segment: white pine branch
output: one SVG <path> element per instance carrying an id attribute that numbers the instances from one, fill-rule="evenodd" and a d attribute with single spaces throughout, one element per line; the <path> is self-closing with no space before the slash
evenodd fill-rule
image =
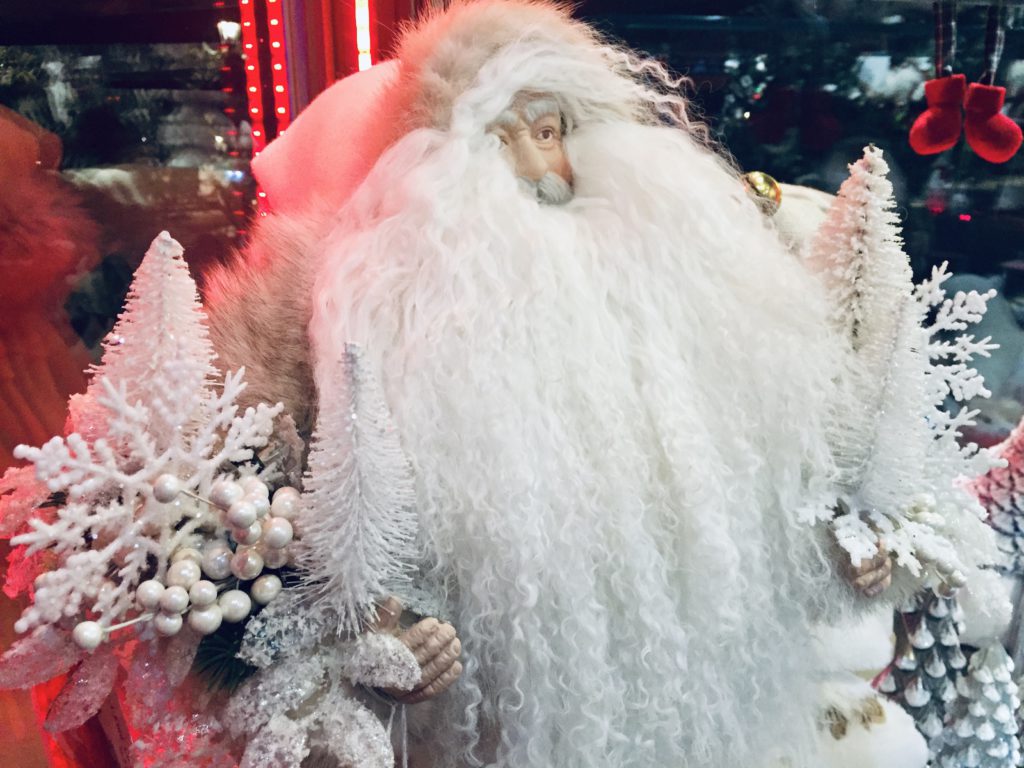
<path id="1" fill-rule="evenodd" d="M 332 609 L 338 618 L 338 632 L 358 631 L 375 612 L 374 604 L 408 573 L 417 530 L 413 473 L 392 423 L 380 386 L 366 370 L 359 347 L 347 345 L 336 369 L 335 391 L 320 393 L 320 412 L 312 443 L 299 520 L 303 547 L 299 565 L 306 571 L 306 583 L 319 603 Z"/>

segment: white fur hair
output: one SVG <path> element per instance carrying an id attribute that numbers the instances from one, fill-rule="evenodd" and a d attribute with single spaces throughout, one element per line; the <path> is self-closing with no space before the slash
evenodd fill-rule
<path id="1" fill-rule="evenodd" d="M 671 127 L 657 124 L 672 98 L 649 84 L 650 65 L 612 66 L 604 49 L 528 41 L 507 46 L 484 63 L 475 82 L 452 104 L 450 130 L 418 129 L 391 146 L 344 208 L 318 267 L 311 328 L 320 393 L 335 391 L 328 372 L 346 342 L 359 342 L 380 374 L 402 439 L 414 465 L 425 549 L 463 642 L 465 671 L 457 687 L 439 700 L 420 735 L 436 766 L 492 765 L 522 767 L 765 766 L 786 757 L 792 766 L 815 766 L 814 717 L 817 670 L 808 626 L 851 595 L 835 578 L 822 538 L 799 515 L 826 496 L 834 469 L 825 436 L 838 346 L 829 335 L 820 286 L 788 254 L 727 165 L 684 127 L 680 111 L 669 109 Z M 576 198 L 565 206 L 544 206 L 522 194 L 485 126 L 523 91 L 555 95 L 576 124 L 566 141 L 575 174 Z"/>
<path id="2" fill-rule="evenodd" d="M 673 81 L 658 62 L 641 58 L 607 41 L 594 28 L 572 18 L 569 4 L 544 0 L 454 0 L 446 11 L 429 14 L 403 34 L 398 54 L 403 68 L 392 99 L 402 105 L 401 133 L 420 127 L 448 128 L 451 124 L 455 102 L 464 99 L 464 93 L 480 80 L 480 70 L 511 45 L 523 50 L 534 47 L 571 52 L 574 57 L 630 70 L 635 74 L 650 78 L 649 92 L 662 91 L 656 99 L 639 101 L 629 98 L 604 104 L 616 113 L 638 109 L 636 118 L 651 108 L 675 114 L 686 103 L 659 86 Z"/>
<path id="3" fill-rule="evenodd" d="M 600 42 L 584 45 L 533 37 L 529 28 L 523 31 L 523 40 L 508 46 L 481 65 L 476 82 L 453 103 L 447 128 L 455 136 L 480 138 L 480 120 L 490 123 L 509 107 L 508 94 L 533 93 L 550 95 L 558 102 L 570 130 L 577 124 L 627 120 L 642 124 L 667 123 L 687 127 L 705 136 L 701 127 L 689 120 L 686 100 L 675 90 L 683 81 L 673 79 L 660 63 L 639 58 L 624 49 Z M 497 80 L 503 81 L 500 88 L 490 87 Z"/>

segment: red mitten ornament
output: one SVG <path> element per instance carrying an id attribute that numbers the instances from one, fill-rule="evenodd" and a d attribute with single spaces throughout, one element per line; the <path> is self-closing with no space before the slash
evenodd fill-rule
<path id="1" fill-rule="evenodd" d="M 971 83 L 967 92 L 965 104 L 966 117 L 965 122 L 965 132 L 967 141 L 978 156 L 992 163 L 1003 163 L 1010 159 L 1018 150 L 1022 143 L 1022 131 L 1015 121 L 1001 113 L 1005 98 L 1005 87 Z"/>
<path id="2" fill-rule="evenodd" d="M 954 146 L 959 139 L 962 125 L 961 108 L 966 90 L 966 80 L 964 75 L 958 74 L 935 79 L 925 82 L 925 94 L 928 107 L 915 121 L 909 133 L 909 142 L 913 150 L 920 155 L 937 154 Z"/>

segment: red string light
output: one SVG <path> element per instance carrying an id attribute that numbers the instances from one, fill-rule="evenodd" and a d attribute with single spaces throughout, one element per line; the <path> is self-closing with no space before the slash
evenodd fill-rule
<path id="1" fill-rule="evenodd" d="M 288 88 L 287 65 L 285 47 L 285 34 L 282 3 L 278 0 L 266 0 L 267 33 L 270 46 L 270 54 L 273 106 L 277 122 L 277 134 L 283 133 L 290 123 L 291 113 Z"/>
<path id="2" fill-rule="evenodd" d="M 247 113 L 252 129 L 252 146 L 253 156 L 257 155 L 266 146 L 266 135 L 262 113 L 263 98 L 258 50 L 258 39 L 256 30 L 254 0 L 239 0 L 239 9 L 242 27 L 243 59 L 245 66 L 246 94 L 247 98 Z"/>
<path id="3" fill-rule="evenodd" d="M 355 0 L 355 16 L 356 40 L 358 55 L 358 69 L 362 71 L 370 68 L 374 63 L 373 58 L 371 30 L 370 0 Z"/>

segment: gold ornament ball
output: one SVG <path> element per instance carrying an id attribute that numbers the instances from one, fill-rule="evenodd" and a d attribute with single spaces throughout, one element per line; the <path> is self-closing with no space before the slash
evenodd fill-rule
<path id="1" fill-rule="evenodd" d="M 782 203 L 782 190 L 779 184 L 772 176 L 760 171 L 745 173 L 742 177 L 745 187 L 750 195 L 758 204 L 766 215 L 775 215 Z"/>

